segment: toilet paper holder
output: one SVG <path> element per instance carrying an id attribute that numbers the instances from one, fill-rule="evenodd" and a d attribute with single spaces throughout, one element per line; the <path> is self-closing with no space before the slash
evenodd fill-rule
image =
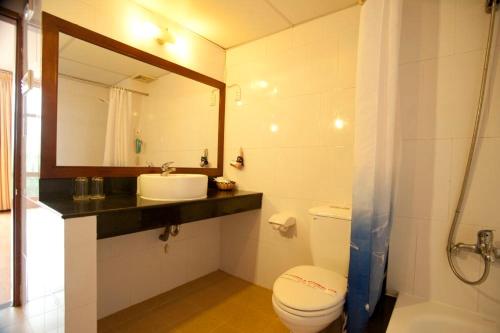
<path id="1" fill-rule="evenodd" d="M 288 231 L 288 229 L 296 224 L 296 220 L 294 216 L 293 216 L 289 213 L 276 213 L 278 214 L 273 214 L 269 219 L 268 221 L 272 226 L 274 230 L 279 230 L 280 232 L 284 232 Z"/>

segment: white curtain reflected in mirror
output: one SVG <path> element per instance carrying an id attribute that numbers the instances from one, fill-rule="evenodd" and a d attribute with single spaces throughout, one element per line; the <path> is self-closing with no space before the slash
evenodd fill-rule
<path id="1" fill-rule="evenodd" d="M 108 113 L 105 140 L 103 166 L 126 166 L 131 165 L 130 157 L 133 149 L 132 139 L 132 93 L 122 88 L 116 87 L 111 87 L 110 92 L 108 106 Z"/>

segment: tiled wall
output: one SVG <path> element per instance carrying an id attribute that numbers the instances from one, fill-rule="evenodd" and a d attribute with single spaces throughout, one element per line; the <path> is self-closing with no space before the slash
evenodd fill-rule
<path id="1" fill-rule="evenodd" d="M 263 210 L 225 217 L 221 225 L 222 253 L 222 269 L 228 272 L 265 287 L 270 288 L 278 275 L 294 265 L 311 263 L 309 244 L 309 223 L 308 208 L 326 204 L 345 206 L 351 205 L 351 177 L 353 145 L 355 74 L 359 10 L 356 6 L 227 51 L 226 82 L 228 86 L 238 84 L 242 91 L 241 106 L 234 100 L 237 88 L 228 88 L 226 107 L 225 174 L 236 181 L 240 189 L 264 191 Z M 273 230 L 267 222 L 271 214 L 289 210 L 297 219 L 297 226 L 285 236 Z M 235 159 L 240 147 L 244 150 L 245 168 L 240 171 L 228 166 L 230 160 Z M 337 129 L 334 124 L 337 117 L 346 121 L 343 129 Z"/>
<path id="2" fill-rule="evenodd" d="M 65 330 L 60 332 L 85 333 L 97 332 L 97 263 L 97 225 L 96 216 L 87 216 L 60 221 L 64 226 L 64 279 L 65 311 L 64 324 Z"/>
<path id="3" fill-rule="evenodd" d="M 219 269 L 220 263 L 220 224 L 218 218 L 180 225 L 180 233 L 175 237 L 171 236 L 166 244 L 157 238 L 165 230 L 159 229 L 111 238 L 104 239 L 97 241 L 98 301 L 97 315 L 101 318 L 127 307 L 140 302 Z"/>
<path id="4" fill-rule="evenodd" d="M 478 95 L 489 17 L 485 12 L 483 1 L 461 0 L 404 0 L 400 70 L 400 99 L 397 179 L 393 228 L 391 236 L 388 289 L 413 294 L 496 317 L 500 316 L 500 264 L 493 264 L 488 282 L 475 287 L 465 285 L 455 277 L 448 266 L 446 255 L 446 241 L 464 170 Z M 500 229 L 500 219 L 497 211 L 500 195 L 500 154 L 500 38 L 496 38 L 491 66 L 490 88 L 486 97 L 484 120 L 464 211 L 456 241 L 475 243 L 478 229 Z M 456 261 L 469 278 L 478 278 L 481 266 L 477 256 L 464 254 Z M 497 247 L 500 234 L 497 230 Z"/>

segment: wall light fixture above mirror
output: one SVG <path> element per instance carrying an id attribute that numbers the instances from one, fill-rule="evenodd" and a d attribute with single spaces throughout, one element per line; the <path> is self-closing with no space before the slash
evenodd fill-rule
<path id="1" fill-rule="evenodd" d="M 42 108 L 42 155 L 41 178 L 58 178 L 82 176 L 136 176 L 142 173 L 159 172 L 159 166 L 168 161 L 174 161 L 178 172 L 195 172 L 214 176 L 222 174 L 224 121 L 225 84 L 219 81 L 50 15 L 43 12 Z M 200 160 L 207 150 L 209 164 L 200 169 Z"/>

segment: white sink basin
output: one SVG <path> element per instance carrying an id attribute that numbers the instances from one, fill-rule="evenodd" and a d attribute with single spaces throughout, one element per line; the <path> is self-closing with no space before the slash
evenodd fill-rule
<path id="1" fill-rule="evenodd" d="M 171 174 L 167 176 L 163 176 L 159 174 L 143 174 L 138 177 L 137 184 L 137 190 L 140 197 L 147 200 L 164 201 L 177 201 L 202 199 L 207 197 L 208 179 L 207 175 L 195 174 Z"/>

